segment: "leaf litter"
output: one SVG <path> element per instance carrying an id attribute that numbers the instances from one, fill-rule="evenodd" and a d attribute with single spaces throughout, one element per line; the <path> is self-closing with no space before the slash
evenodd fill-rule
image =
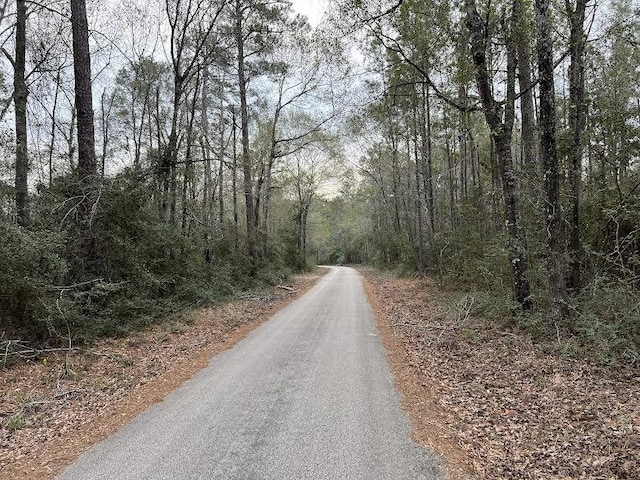
<path id="1" fill-rule="evenodd" d="M 98 341 L 90 350 L 52 353 L 0 369 L 0 478 L 39 480 L 52 478 L 94 443 L 112 434 L 151 405 L 158 402 L 208 363 L 212 356 L 231 347 L 276 312 L 311 288 L 324 272 L 319 270 L 315 273 L 295 276 L 292 284 L 285 289 L 274 287 L 262 292 L 246 294 L 237 300 L 192 313 L 189 317 L 178 316 L 174 319 L 122 338 Z"/>
<path id="2" fill-rule="evenodd" d="M 398 279 L 363 269 L 366 285 L 395 374 L 398 386 L 404 395 L 404 407 L 412 421 L 416 441 L 434 450 L 444 458 L 449 467 L 448 477 L 452 479 L 640 479 L 640 372 L 636 369 L 611 369 L 580 361 L 564 359 L 545 353 L 520 333 L 504 331 L 482 319 L 469 316 L 471 297 L 453 313 L 444 306 L 443 295 L 428 278 Z"/>

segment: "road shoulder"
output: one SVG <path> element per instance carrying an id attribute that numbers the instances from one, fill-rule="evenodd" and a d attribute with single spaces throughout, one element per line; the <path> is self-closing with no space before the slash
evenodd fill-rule
<path id="1" fill-rule="evenodd" d="M 402 407 L 409 417 L 412 425 L 412 437 L 416 442 L 440 456 L 446 468 L 447 480 L 467 480 L 479 478 L 472 467 L 470 456 L 457 441 L 455 433 L 449 428 L 455 418 L 439 405 L 437 394 L 424 376 L 420 372 L 419 368 L 408 352 L 409 343 L 391 326 L 399 320 L 393 313 L 393 309 L 386 298 L 382 301 L 384 276 L 366 269 L 358 269 L 363 276 L 364 289 L 376 317 L 377 326 L 393 372 L 396 386 L 402 395 Z"/>
<path id="2" fill-rule="evenodd" d="M 308 291 L 326 272 L 320 270 L 316 273 L 296 276 L 286 288 L 276 287 L 259 293 L 247 294 L 245 298 L 196 312 L 188 320 L 183 317 L 122 338 L 101 341 L 89 351 L 76 351 L 66 354 L 54 354 L 0 371 L 1 414 L 0 419 L 0 471 L 3 478 L 40 480 L 52 478 L 90 446 L 112 434 L 153 404 L 158 402 L 208 364 L 211 357 L 232 347 L 275 313 Z"/>
<path id="3" fill-rule="evenodd" d="M 640 467 L 640 380 L 637 368 L 609 367 L 582 360 L 560 357 L 534 341 L 507 321 L 490 320 L 472 311 L 473 294 L 444 290 L 428 278 L 395 278 L 362 269 L 373 308 L 395 372 L 398 388 L 404 395 L 404 407 L 412 421 L 414 439 L 442 456 L 449 467 L 449 479 L 483 478 L 540 478 L 557 480 L 571 478 L 636 478 Z"/>

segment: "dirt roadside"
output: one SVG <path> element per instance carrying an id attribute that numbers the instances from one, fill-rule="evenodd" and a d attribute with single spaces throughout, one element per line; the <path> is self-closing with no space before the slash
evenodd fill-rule
<path id="1" fill-rule="evenodd" d="M 463 304 L 457 309 L 447 308 L 442 293 L 429 279 L 398 279 L 361 269 L 369 297 L 395 374 L 398 387 L 404 396 L 403 406 L 412 420 L 414 440 L 443 456 L 451 479 L 636 479 L 640 470 L 640 373 L 638 369 L 610 370 L 583 362 L 565 360 L 544 353 L 525 337 L 471 317 Z"/>
<path id="2" fill-rule="evenodd" d="M 206 365 L 212 356 L 233 346 L 272 315 L 309 290 L 325 271 L 296 276 L 288 288 L 274 288 L 242 299 L 194 313 L 190 320 L 178 319 L 120 339 L 102 341 L 94 346 L 90 352 L 73 352 L 68 355 L 54 354 L 5 369 L 0 369 L 0 478 L 42 480 L 52 478 L 90 446 L 115 432 L 151 405 L 158 402 Z"/>

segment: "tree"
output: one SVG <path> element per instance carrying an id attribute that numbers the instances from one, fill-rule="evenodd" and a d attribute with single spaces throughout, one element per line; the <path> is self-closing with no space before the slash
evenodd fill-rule
<path id="1" fill-rule="evenodd" d="M 259 219 L 260 209 L 256 204 L 257 196 L 254 190 L 254 162 L 251 155 L 250 145 L 248 91 L 249 82 L 253 74 L 258 75 L 258 71 L 252 71 L 252 65 L 250 59 L 255 58 L 256 63 L 269 52 L 274 50 L 278 43 L 277 37 L 271 33 L 274 23 L 283 21 L 286 12 L 290 5 L 281 1 L 243 0 L 234 0 L 230 13 L 231 27 L 235 49 L 238 86 L 238 94 L 240 106 L 241 164 L 243 175 L 243 185 L 245 205 L 247 253 L 252 262 L 253 269 L 257 269 L 258 255 L 257 247 L 258 243 L 257 235 L 260 223 Z"/>
<path id="2" fill-rule="evenodd" d="M 205 48 L 213 38 L 215 29 L 226 2 L 189 1 L 186 4 L 179 0 L 165 0 L 165 8 L 170 27 L 170 55 L 173 74 L 173 96 L 171 120 L 171 128 L 167 145 L 162 157 L 160 166 L 164 193 L 162 209 L 165 214 L 170 205 L 170 221 L 175 224 L 179 125 L 180 109 L 184 99 L 185 88 L 209 59 L 201 58 Z"/>
<path id="3" fill-rule="evenodd" d="M 507 38 L 507 74 L 506 97 L 503 107 L 494 97 L 487 59 L 487 36 L 486 27 L 477 10 L 475 0 L 465 0 L 466 24 L 470 34 L 471 53 L 475 67 L 476 84 L 481 101 L 484 115 L 490 130 L 492 140 L 495 146 L 502 184 L 504 198 L 507 232 L 509 236 L 509 256 L 512 278 L 512 288 L 514 299 L 526 309 L 531 308 L 530 287 L 527 277 L 528 261 L 528 250 L 521 216 L 519 184 L 516 172 L 514 168 L 511 147 L 514 118 L 516 55 L 513 38 Z"/>
<path id="4" fill-rule="evenodd" d="M 561 261 L 563 244 L 561 235 L 559 185 L 559 172 L 556 139 L 556 118 L 553 57 L 553 35 L 548 11 L 549 5 L 548 0 L 536 0 L 537 18 L 537 42 L 540 101 L 541 153 L 543 167 L 545 196 L 545 214 L 548 280 L 549 294 L 552 306 L 552 314 L 558 318 L 566 315 L 565 282 Z"/>
<path id="5" fill-rule="evenodd" d="M 285 182 L 293 191 L 297 244 L 296 266 L 298 270 L 303 271 L 307 266 L 307 245 L 309 236 L 308 227 L 309 213 L 317 193 L 319 186 L 322 182 L 326 173 L 328 163 L 325 159 L 321 159 L 317 152 L 301 151 L 294 155 L 286 169 Z"/>
<path id="6" fill-rule="evenodd" d="M 338 86 L 346 74 L 340 49 L 318 36 L 314 36 L 307 24 L 297 17 L 294 21 L 286 24 L 288 31 L 283 33 L 280 46 L 277 52 L 272 52 L 271 67 L 268 77 L 275 84 L 276 94 L 275 104 L 269 120 L 269 146 L 266 158 L 259 159 L 258 176 L 255 190 L 256 210 L 262 204 L 261 232 L 262 238 L 262 260 L 266 260 L 268 253 L 269 227 L 269 213 L 273 172 L 276 162 L 307 149 L 311 146 L 330 142 L 333 136 L 328 133 L 329 124 L 337 115 L 335 104 L 344 97 Z M 317 104 L 321 99 L 331 106 L 321 112 Z"/>
<path id="7" fill-rule="evenodd" d="M 580 288 L 581 280 L 580 210 L 580 196 L 582 171 L 583 137 L 586 120 L 585 87 L 584 69 L 586 42 L 586 36 L 584 30 L 585 15 L 587 0 L 576 0 L 573 9 L 570 1 L 565 2 L 570 25 L 569 49 L 571 62 L 569 69 L 569 87 L 570 93 L 569 104 L 569 128 L 571 137 L 570 148 L 570 203 L 569 266 L 568 287 L 575 292 Z"/>
<path id="8" fill-rule="evenodd" d="M 246 62 L 245 44 L 248 36 L 245 32 L 244 17 L 247 8 L 241 0 L 235 0 L 234 25 L 235 44 L 237 51 L 237 69 L 240 105 L 240 122 L 242 153 L 243 186 L 244 190 L 247 243 L 247 252 L 255 267 L 257 259 L 256 242 L 256 229 L 253 184 L 253 169 L 250 151 L 249 138 L 249 116 L 247 100 L 247 89 L 248 81 L 245 62 Z"/>
<path id="9" fill-rule="evenodd" d="M 95 152 L 94 117 L 92 91 L 91 60 L 89 46 L 88 25 L 85 0 L 71 0 L 71 14 L 73 45 L 75 91 L 75 108 L 77 112 L 78 160 L 77 175 L 81 198 L 77 214 L 79 252 L 78 256 L 72 260 L 74 276 L 79 279 L 96 272 L 97 254 L 97 241 L 92 232 L 92 217 L 97 199 L 96 185 L 97 181 L 97 166 Z"/>
<path id="10" fill-rule="evenodd" d="M 523 162 L 530 175 L 538 171 L 537 144 L 535 133 L 535 120 L 531 60 L 531 37 L 527 20 L 528 6 L 528 0 L 513 0 L 514 41 L 516 42 L 519 91 L 522 128 Z"/>
<path id="11" fill-rule="evenodd" d="M 15 178 L 16 196 L 17 218 L 20 225 L 26 226 L 30 223 L 29 214 L 28 175 L 29 164 L 28 151 L 27 118 L 27 106 L 28 90 L 25 78 L 26 62 L 26 36 L 27 8 L 25 0 L 16 0 L 16 31 L 14 69 L 14 88 L 15 122 L 16 152 L 16 174 Z"/>
<path id="12" fill-rule="evenodd" d="M 114 101 L 116 105 L 116 114 L 120 119 L 121 136 L 125 137 L 126 144 L 125 148 L 130 151 L 129 141 L 133 142 L 133 170 L 140 171 L 143 167 L 143 153 L 150 154 L 154 147 L 154 139 L 157 135 L 152 134 L 153 124 L 152 118 L 154 110 L 154 92 L 159 89 L 166 71 L 166 65 L 156 61 L 149 57 L 144 57 L 131 62 L 120 70 L 116 77 L 116 89 L 114 95 Z"/>

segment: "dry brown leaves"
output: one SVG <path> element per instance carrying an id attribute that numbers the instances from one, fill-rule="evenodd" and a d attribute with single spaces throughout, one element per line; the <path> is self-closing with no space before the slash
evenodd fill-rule
<path id="1" fill-rule="evenodd" d="M 211 356 L 232 346 L 275 312 L 308 290 L 322 274 L 298 275 L 290 289 L 274 289 L 193 314 L 193 321 L 176 320 L 121 339 L 101 341 L 88 352 L 75 352 L 48 356 L 38 361 L 30 361 L 0 371 L 0 478 L 37 480 L 51 478 L 92 444 L 113 433 L 150 405 L 157 402 L 206 365 Z M 14 429 L 20 422 L 24 418 L 24 424 Z"/>
<path id="2" fill-rule="evenodd" d="M 442 295 L 427 279 L 392 279 L 365 271 L 369 289 L 377 298 L 375 307 L 379 322 L 390 326 L 389 333 L 401 347 L 405 363 L 414 375 L 409 382 L 407 372 L 401 375 L 398 382 L 406 397 L 405 406 L 416 430 L 414 436 L 420 442 L 437 450 L 453 466 L 451 478 L 532 479 L 640 479 L 640 374 L 639 370 L 611 371 L 582 362 L 564 360 L 544 354 L 519 335 L 493 328 L 484 321 L 468 317 L 464 304 L 455 312 L 448 312 L 436 299 Z M 465 468 L 471 462 L 475 475 Z M 415 393 L 418 384 L 422 392 Z"/>

